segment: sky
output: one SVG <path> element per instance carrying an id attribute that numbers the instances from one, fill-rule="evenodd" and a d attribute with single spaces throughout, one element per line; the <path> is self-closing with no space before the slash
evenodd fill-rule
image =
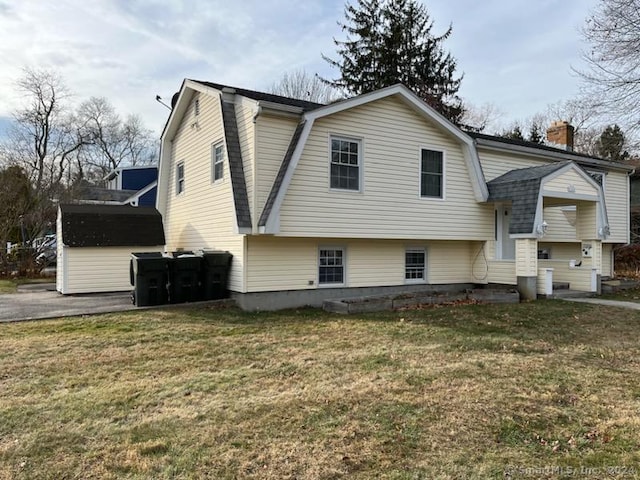
<path id="1" fill-rule="evenodd" d="M 122 116 L 139 114 L 147 126 L 159 135 L 169 112 L 154 99 L 158 94 L 168 103 L 185 78 L 200 79 L 245 88 L 265 91 L 286 72 L 301 69 L 333 79 L 339 74 L 322 59 L 322 54 L 336 59 L 334 39 L 346 39 L 337 23 L 344 18 L 344 0 L 81 0 L 0 0 L 0 135 L 6 130 L 11 112 L 22 105 L 25 99 L 17 92 L 15 83 L 24 67 L 52 69 L 62 76 L 77 102 L 96 95 L 108 98 Z M 460 94 L 465 101 L 474 105 L 493 104 L 500 113 L 499 123 L 505 125 L 517 119 L 524 119 L 544 110 L 547 105 L 571 98 L 578 93 L 579 80 L 570 68 L 581 66 L 581 51 L 586 48 L 578 30 L 599 0 L 423 0 L 434 22 L 434 34 L 442 33 L 451 23 L 454 32 L 444 45 L 457 61 L 459 73 L 464 73 Z"/>

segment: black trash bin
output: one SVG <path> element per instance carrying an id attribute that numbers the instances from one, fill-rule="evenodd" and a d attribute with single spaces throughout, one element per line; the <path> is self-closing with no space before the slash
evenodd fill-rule
<path id="1" fill-rule="evenodd" d="M 132 257 L 130 263 L 130 282 L 134 287 L 132 298 L 133 303 L 137 306 L 149 306 L 166 304 L 168 301 L 168 293 L 167 289 L 168 277 L 168 271 L 167 269 L 168 259 L 158 252 L 141 252 L 139 253 L 132 253 Z"/>
<path id="2" fill-rule="evenodd" d="M 181 303 L 198 301 L 201 299 L 200 290 L 200 277 L 202 258 L 191 253 L 179 252 L 173 252 L 173 258 L 169 258 L 169 299 L 170 303 Z"/>
<path id="3" fill-rule="evenodd" d="M 220 299 L 229 297 L 228 284 L 228 279 L 232 258 L 232 254 L 225 251 L 215 252 L 211 251 L 203 253 L 202 272 L 202 296 L 203 300 L 209 300 Z"/>

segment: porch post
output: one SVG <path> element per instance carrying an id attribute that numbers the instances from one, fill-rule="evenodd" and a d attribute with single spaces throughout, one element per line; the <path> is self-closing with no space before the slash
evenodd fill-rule
<path id="1" fill-rule="evenodd" d="M 516 255 L 516 266 L 517 286 L 522 300 L 535 300 L 537 297 L 537 285 L 538 263 L 537 253 L 538 242 L 537 238 L 525 238 L 521 239 L 516 239 L 515 245 Z"/>

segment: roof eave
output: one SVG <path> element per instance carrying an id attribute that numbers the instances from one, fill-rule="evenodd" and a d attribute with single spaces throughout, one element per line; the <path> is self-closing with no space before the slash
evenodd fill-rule
<path id="1" fill-rule="evenodd" d="M 564 152 L 538 149 L 534 147 L 529 147 L 522 145 L 514 145 L 486 139 L 476 138 L 475 141 L 479 147 L 500 151 L 510 151 L 533 156 L 557 159 L 560 160 L 570 160 L 580 164 L 620 171 L 631 172 L 634 168 L 630 166 L 619 163 L 576 155 L 569 151 Z"/>

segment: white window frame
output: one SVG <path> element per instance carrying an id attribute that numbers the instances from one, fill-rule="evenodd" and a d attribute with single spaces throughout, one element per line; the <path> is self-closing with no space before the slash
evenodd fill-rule
<path id="1" fill-rule="evenodd" d="M 410 284 L 422 284 L 427 283 L 427 249 L 423 247 L 419 247 L 407 246 L 404 253 L 404 279 L 405 283 Z M 406 257 L 408 253 L 420 253 L 424 256 L 424 261 L 422 271 L 422 278 L 407 278 L 407 270 L 408 266 L 407 264 Z"/>
<path id="2" fill-rule="evenodd" d="M 346 286 L 346 282 L 347 270 L 346 266 L 347 260 L 347 250 L 345 246 L 339 245 L 319 245 L 317 252 L 317 282 L 318 287 L 323 288 L 343 287 Z M 324 250 L 342 251 L 342 282 L 326 283 L 321 283 L 320 279 L 321 259 L 321 251 Z"/>
<path id="3" fill-rule="evenodd" d="M 360 193 L 364 191 L 363 181 L 364 177 L 363 172 L 363 162 L 364 140 L 361 138 L 338 134 L 330 133 L 328 141 L 328 185 L 330 191 L 348 192 L 355 193 Z M 331 184 L 332 154 L 332 141 L 334 140 L 358 143 L 358 162 L 357 166 L 358 170 L 358 189 L 349 189 L 336 187 L 332 187 Z"/>
<path id="4" fill-rule="evenodd" d="M 176 172 L 175 174 L 176 178 L 176 182 L 175 187 L 176 195 L 180 195 L 184 193 L 185 189 L 185 168 L 184 161 L 176 163 Z"/>
<path id="5" fill-rule="evenodd" d="M 444 201 L 446 198 L 446 166 L 447 162 L 446 157 L 446 151 L 440 148 L 429 146 L 422 146 L 419 148 L 418 159 L 418 176 L 419 182 L 418 197 L 421 199 L 431 201 Z M 423 174 L 422 167 L 422 155 L 425 150 L 441 153 L 442 155 L 442 164 L 441 187 L 441 197 L 422 195 L 422 178 Z"/>
<path id="6" fill-rule="evenodd" d="M 225 157 L 224 142 L 220 140 L 219 142 L 213 143 L 211 147 L 211 179 L 212 183 L 218 182 L 224 179 L 224 161 Z M 216 166 L 220 165 L 221 173 L 219 177 L 216 176 Z M 221 154 L 218 158 L 218 148 Z"/>

